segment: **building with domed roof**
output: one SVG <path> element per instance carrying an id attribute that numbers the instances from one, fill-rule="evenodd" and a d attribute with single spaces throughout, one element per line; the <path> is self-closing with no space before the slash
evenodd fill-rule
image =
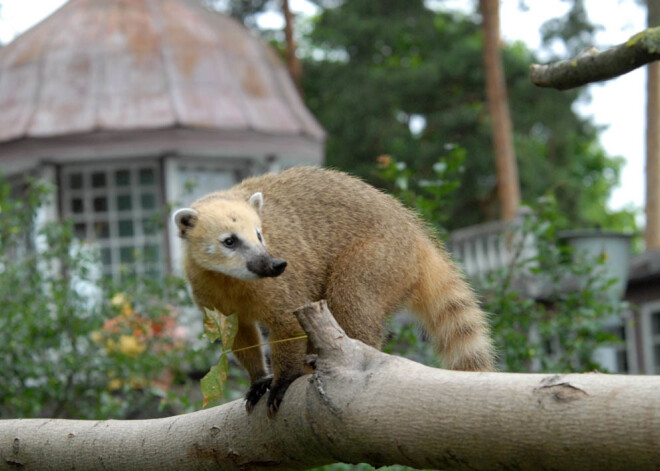
<path id="1" fill-rule="evenodd" d="M 321 165 L 324 161 L 325 133 L 300 98 L 285 66 L 273 50 L 235 20 L 204 7 L 198 0 L 71 0 L 49 17 L 0 50 L 0 170 L 12 180 L 31 173 L 53 181 L 58 195 L 44 213 L 47 218 L 72 218 L 76 236 L 98 244 L 105 273 L 115 276 L 122 265 L 141 273 L 169 271 L 179 255 L 179 244 L 168 221 L 166 232 L 156 230 L 157 222 L 165 222 L 167 204 L 185 204 L 205 193 L 229 187 L 247 176 L 297 165 Z"/>

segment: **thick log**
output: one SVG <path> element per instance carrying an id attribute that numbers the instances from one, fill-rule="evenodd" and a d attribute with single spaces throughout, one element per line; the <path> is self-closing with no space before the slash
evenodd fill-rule
<path id="1" fill-rule="evenodd" d="M 457 372 L 430 368 L 399 357 L 390 356 L 347 337 L 322 301 L 299 309 L 296 315 L 318 351 L 315 374 L 300 378 L 291 386 L 276 417 L 268 420 L 263 399 L 249 416 L 241 401 L 190 414 L 158 420 L 128 421 L 0 420 L 0 469 L 119 469 L 123 470 L 250 469 L 304 469 L 332 462 L 367 462 L 377 466 L 399 463 L 419 468 L 474 469 L 660 469 L 660 377 L 593 374 L 555 375 Z"/>

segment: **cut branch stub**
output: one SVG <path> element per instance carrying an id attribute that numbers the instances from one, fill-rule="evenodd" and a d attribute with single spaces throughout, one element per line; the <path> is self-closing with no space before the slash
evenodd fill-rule
<path id="1" fill-rule="evenodd" d="M 307 334 L 312 344 L 320 353 L 329 354 L 333 351 L 344 351 L 352 341 L 337 322 L 329 310 L 325 299 L 317 302 L 309 303 L 297 309 L 294 313 L 303 329 Z"/>

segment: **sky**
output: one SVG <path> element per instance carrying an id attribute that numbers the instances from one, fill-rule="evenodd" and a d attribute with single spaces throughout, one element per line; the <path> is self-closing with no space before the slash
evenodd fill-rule
<path id="1" fill-rule="evenodd" d="M 645 98 L 646 76 L 645 69 L 641 68 L 623 76 L 604 83 L 589 86 L 591 100 L 580 103 L 575 110 L 581 114 L 593 117 L 594 122 L 605 127 L 601 135 L 601 141 L 609 155 L 623 157 L 626 161 L 621 178 L 621 184 L 612 194 L 608 205 L 614 210 L 629 206 L 640 208 L 638 222 L 643 223 L 644 184 L 645 116 Z M 523 41 L 533 50 L 538 50 L 540 43 L 540 26 L 545 20 L 562 15 L 568 8 L 567 2 L 560 0 L 526 0 L 528 9 L 522 12 L 519 7 L 520 0 L 501 0 L 501 31 L 504 41 Z M 629 37 L 645 28 L 646 12 L 632 0 L 586 0 L 587 10 L 591 21 L 602 25 L 604 29 L 596 34 L 596 47 L 602 49 L 625 42 Z M 50 14 L 67 0 L 1 0 L 0 21 L 0 42 L 6 43 Z M 314 12 L 314 7 L 304 0 L 291 0 L 291 7 L 294 12 L 310 15 Z M 469 11 L 473 8 L 474 0 L 444 0 L 443 4 Z M 264 17 L 262 21 L 272 27 L 278 27 L 284 21 L 274 13 Z"/>

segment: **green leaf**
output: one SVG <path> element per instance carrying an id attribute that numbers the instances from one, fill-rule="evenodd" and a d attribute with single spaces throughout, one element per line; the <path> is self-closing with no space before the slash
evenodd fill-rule
<path id="1" fill-rule="evenodd" d="M 217 364 L 211 368 L 209 372 L 201 379 L 201 389 L 204 397 L 203 406 L 204 407 L 212 400 L 221 399 L 223 395 L 224 387 L 227 378 L 229 367 L 228 356 L 223 351 Z"/>
<path id="2" fill-rule="evenodd" d="M 223 346 L 223 350 L 227 351 L 231 350 L 238 328 L 238 318 L 236 313 L 229 316 L 224 315 L 215 310 L 204 308 L 205 315 L 204 322 L 204 332 L 209 341 L 214 342 L 219 339 L 221 340 Z"/>

